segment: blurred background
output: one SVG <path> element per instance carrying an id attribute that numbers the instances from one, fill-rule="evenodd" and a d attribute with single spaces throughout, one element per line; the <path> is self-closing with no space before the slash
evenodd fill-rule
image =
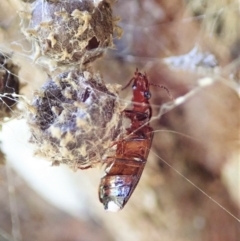
<path id="1" fill-rule="evenodd" d="M 175 105 L 169 104 L 169 97 L 163 89 L 152 88 L 152 102 L 154 116 L 150 122 L 156 132 L 146 167 L 137 188 L 125 208 L 117 213 L 106 213 L 99 202 L 97 193 L 100 178 L 104 172 L 99 168 L 75 172 L 64 166 L 52 167 L 50 163 L 34 156 L 32 147 L 28 142 L 30 135 L 24 116 L 25 105 L 19 107 L 13 119 L 1 125 L 0 194 L 0 241 L 30 241 L 34 240 L 59 241 L 86 241 L 90 240 L 129 241 L 143 241 L 147 240 L 176 241 L 238 241 L 240 236 L 240 142 L 240 111 L 239 52 L 240 46 L 239 5 L 238 1 L 216 0 L 212 1 L 182 0 L 141 0 L 137 1 L 119 0 L 113 6 L 114 15 L 122 18 L 118 25 L 125 31 L 121 39 L 114 39 L 115 47 L 107 51 L 106 55 L 94 63 L 94 69 L 100 72 L 106 83 L 126 84 L 132 77 L 136 68 L 146 73 L 150 81 L 167 87 L 175 99 Z M 12 60 L 20 67 L 19 76 L 22 87 L 21 94 L 30 100 L 34 91 L 38 89 L 45 82 L 47 75 L 40 65 L 33 62 L 32 55 L 32 47 L 21 33 L 19 25 L 20 19 L 17 12 L 28 7 L 19 0 L 6 0 L 0 2 L 0 52 L 12 52 Z M 131 88 L 119 94 L 123 102 L 131 100 Z"/>

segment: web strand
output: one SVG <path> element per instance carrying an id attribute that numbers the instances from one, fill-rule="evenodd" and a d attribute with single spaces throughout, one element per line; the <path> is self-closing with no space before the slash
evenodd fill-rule
<path id="1" fill-rule="evenodd" d="M 219 207 L 227 213 L 237 221 L 240 222 L 240 219 L 237 217 L 223 206 L 219 203 L 213 198 L 205 192 L 190 180 L 187 178 L 180 172 L 166 161 L 163 159 L 153 151 L 151 149 L 151 153 L 152 153 L 163 162 L 173 170 L 180 176 L 189 183 L 193 186 L 209 199 Z"/>

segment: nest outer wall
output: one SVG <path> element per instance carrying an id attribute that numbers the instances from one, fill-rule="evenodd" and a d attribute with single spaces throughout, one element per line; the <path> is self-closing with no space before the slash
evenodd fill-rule
<path id="1" fill-rule="evenodd" d="M 0 94 L 5 96 L 1 96 L 0 109 L 0 118 L 9 117 L 13 114 L 12 110 L 13 110 L 15 106 L 18 98 L 12 95 L 14 93 L 19 94 L 20 85 L 19 80 L 17 76 L 18 75 L 19 67 L 12 62 L 10 58 L 10 55 L 6 54 L 0 54 Z"/>
<path id="2" fill-rule="evenodd" d="M 31 142 L 35 143 L 37 147 L 36 153 L 44 157 L 49 160 L 54 164 L 65 163 L 74 169 L 91 167 L 105 159 L 112 152 L 111 145 L 119 136 L 121 128 L 121 113 L 124 107 L 120 103 L 118 97 L 119 85 L 112 85 L 107 88 L 100 76 L 96 74 L 93 75 L 89 72 L 76 70 L 61 74 L 53 80 L 49 80 L 42 88 L 39 92 L 35 93 L 28 118 L 32 135 Z"/>
<path id="3" fill-rule="evenodd" d="M 91 0 L 72 0 L 70 4 L 64 0 L 53 1 L 41 0 L 37 0 L 31 5 L 32 9 L 32 13 L 21 12 L 20 16 L 22 17 L 22 31 L 29 40 L 34 44 L 35 50 L 35 59 L 41 58 L 43 63 L 47 60 L 52 66 L 66 65 L 79 63 L 83 65 L 87 64 L 102 56 L 106 48 L 113 46 L 112 39 L 115 22 L 112 16 L 111 4 L 104 0 L 99 2 L 97 5 Z"/>

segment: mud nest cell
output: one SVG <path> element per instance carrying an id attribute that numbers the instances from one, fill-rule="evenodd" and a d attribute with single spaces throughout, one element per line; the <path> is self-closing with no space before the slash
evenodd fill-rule
<path id="1" fill-rule="evenodd" d="M 120 132 L 122 108 L 116 94 L 119 89 L 119 85 L 109 85 L 107 88 L 98 74 L 93 76 L 89 72 L 71 71 L 60 75 L 56 79 L 47 82 L 37 94 L 36 92 L 31 107 L 31 113 L 28 118 L 32 134 L 31 141 L 36 144 L 38 148 L 37 153 L 52 161 L 53 164 L 64 163 L 68 164 L 71 168 L 86 168 L 91 166 L 104 160 L 110 152 L 112 142 L 117 139 Z"/>
<path id="2" fill-rule="evenodd" d="M 18 71 L 19 69 L 17 65 L 13 64 L 14 63 L 10 60 L 10 56 L 5 54 L 0 54 L 0 93 L 1 97 L 0 106 L 0 118 L 9 117 L 10 117 L 13 112 L 12 112 L 16 104 L 17 98 L 11 94 L 15 93 L 18 94 L 19 92 L 19 81 L 17 77 Z"/>
<path id="3" fill-rule="evenodd" d="M 49 59 L 53 65 L 75 64 L 76 63 L 86 64 L 93 61 L 101 56 L 106 48 L 112 46 L 113 27 L 114 27 L 111 8 L 110 4 L 104 0 L 103 1 L 83 0 L 74 0 L 70 1 L 62 0 L 56 0 L 52 1 L 48 0 L 36 0 L 32 5 L 32 12 L 30 17 L 27 13 L 20 15 L 23 17 L 22 26 L 22 30 L 26 37 L 31 40 L 35 47 L 36 57 L 40 57 Z"/>

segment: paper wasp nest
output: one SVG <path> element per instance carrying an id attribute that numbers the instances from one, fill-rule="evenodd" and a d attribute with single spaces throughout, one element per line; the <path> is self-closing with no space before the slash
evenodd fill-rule
<path id="1" fill-rule="evenodd" d="M 17 65 L 13 64 L 11 60 L 10 61 L 10 56 L 5 54 L 0 54 L 0 93 L 1 97 L 0 106 L 0 118 L 8 117 L 11 116 L 12 112 L 13 109 L 16 104 L 17 98 L 12 95 L 14 93 L 18 94 L 19 92 L 19 81 L 17 77 L 18 71 L 19 69 Z"/>
<path id="2" fill-rule="evenodd" d="M 53 63 L 60 65 L 69 64 L 74 64 L 78 62 L 82 64 L 86 64 L 93 61 L 97 58 L 101 57 L 105 49 L 112 46 L 112 38 L 114 25 L 114 21 L 112 15 L 111 7 L 108 1 L 78 0 L 71 0 L 70 2 L 65 0 L 37 0 L 31 5 L 32 11 L 31 16 L 25 12 L 22 12 L 21 17 L 23 18 L 22 25 L 22 30 L 26 37 L 31 40 L 35 47 L 35 51 L 36 57 L 42 57 L 46 58 Z"/>
<path id="3" fill-rule="evenodd" d="M 38 146 L 37 154 L 40 154 L 53 162 L 53 164 L 64 163 L 68 164 L 71 168 L 86 168 L 92 166 L 105 158 L 110 152 L 112 143 L 119 135 L 121 123 L 121 114 L 122 108 L 116 94 L 120 85 L 111 85 L 107 88 L 101 79 L 98 75 L 92 75 L 88 72 L 83 72 L 75 70 L 61 74 L 56 79 L 47 82 L 38 93 L 36 93 L 30 108 L 29 122 L 32 134 L 31 141 Z"/>

